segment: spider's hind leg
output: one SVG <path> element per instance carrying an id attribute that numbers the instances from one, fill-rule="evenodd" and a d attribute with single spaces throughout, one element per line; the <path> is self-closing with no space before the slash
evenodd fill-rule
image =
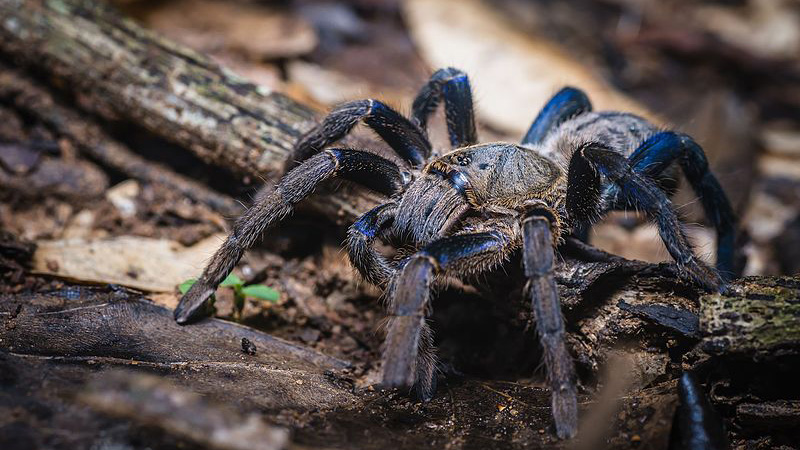
<path id="1" fill-rule="evenodd" d="M 722 281 L 718 273 L 701 262 L 694 254 L 676 213 L 666 195 L 652 179 L 634 170 L 627 159 L 616 151 L 597 143 L 588 143 L 579 148 L 573 155 L 570 161 L 567 184 L 566 209 L 571 221 L 575 224 L 592 222 L 598 212 L 601 195 L 600 175 L 615 184 L 620 193 L 620 200 L 643 210 L 656 222 L 661 238 L 670 254 L 684 275 L 697 284 L 713 291 L 720 290 Z"/>
<path id="2" fill-rule="evenodd" d="M 553 96 L 541 110 L 527 132 L 521 142 L 526 145 L 533 145 L 541 143 L 551 131 L 567 120 L 578 115 L 592 110 L 592 105 L 586 94 L 580 89 L 569 87 L 565 87 Z"/>
<path id="3" fill-rule="evenodd" d="M 319 183 L 334 176 L 338 176 L 355 181 L 372 189 L 389 195 L 402 190 L 404 186 L 404 179 L 398 167 L 392 162 L 368 152 L 350 149 L 329 149 L 312 157 L 286 174 L 273 191 L 262 197 L 237 220 L 232 231 L 220 248 L 216 252 L 200 277 L 182 297 L 174 313 L 175 320 L 182 325 L 203 316 L 206 302 L 214 293 L 217 287 L 232 270 L 246 249 L 250 248 L 264 231 L 268 227 L 284 218 L 293 211 L 294 205 L 310 195 Z"/>
<path id="4" fill-rule="evenodd" d="M 429 116 L 435 111 L 441 101 L 444 100 L 446 117 L 449 139 L 452 147 L 457 148 L 477 143 L 477 137 L 474 114 L 472 94 L 469 79 L 465 73 L 457 69 L 451 67 L 440 69 L 433 74 L 427 84 L 422 88 L 413 102 L 412 117 L 419 126 L 425 131 Z"/>
<path id="5" fill-rule="evenodd" d="M 729 279 L 740 274 L 735 259 L 735 246 L 737 218 L 724 191 L 710 169 L 704 151 L 692 138 L 684 134 L 667 131 L 655 134 L 640 145 L 629 158 L 633 170 L 655 179 L 674 162 L 678 162 L 691 186 L 700 199 L 707 217 L 717 231 L 717 269 L 724 278 Z"/>

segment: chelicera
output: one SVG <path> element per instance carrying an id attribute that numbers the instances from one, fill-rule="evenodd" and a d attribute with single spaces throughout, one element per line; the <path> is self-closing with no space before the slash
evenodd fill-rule
<path id="1" fill-rule="evenodd" d="M 455 68 L 437 70 L 415 99 L 410 120 L 376 99 L 341 104 L 296 144 L 294 156 L 297 165 L 289 170 L 271 193 L 262 197 L 238 221 L 197 282 L 182 298 L 174 316 L 182 324 L 203 315 L 205 303 L 243 255 L 266 229 L 287 216 L 320 182 L 339 176 L 385 194 L 388 201 L 365 213 L 349 228 L 347 246 L 351 262 L 368 282 L 385 289 L 390 320 L 382 358 L 383 386 L 411 391 L 424 400 L 435 394 L 437 371 L 432 331 L 427 322 L 432 287 L 444 277 L 471 277 L 503 264 L 515 251 L 521 254 L 536 327 L 543 350 L 556 433 L 561 439 L 574 436 L 577 426 L 575 366 L 565 343 L 565 331 L 553 269 L 555 251 L 566 236 L 580 236 L 609 210 L 635 208 L 645 212 L 656 222 L 661 238 L 684 278 L 708 290 L 719 290 L 733 270 L 736 217 L 700 146 L 684 134 L 663 130 L 637 116 L 620 112 L 595 112 L 583 91 L 567 87 L 558 92 L 542 109 L 519 145 L 501 142 L 478 144 L 469 77 Z M 680 168 L 701 200 L 707 216 L 718 233 L 717 270 L 705 266 L 694 254 L 669 198 L 669 181 Z M 345 136 L 361 121 L 373 130 L 405 161 L 405 167 L 362 149 L 328 147 Z M 427 135 L 427 120 L 441 102 L 444 106 L 451 151 L 436 157 Z M 391 259 L 374 249 L 376 238 L 405 248 Z"/>

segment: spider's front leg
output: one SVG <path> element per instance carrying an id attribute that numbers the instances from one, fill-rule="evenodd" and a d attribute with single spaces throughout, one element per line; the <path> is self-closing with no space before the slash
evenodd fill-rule
<path id="1" fill-rule="evenodd" d="M 550 229 L 557 223 L 553 214 L 548 210 L 531 210 L 522 221 L 523 249 L 523 261 L 525 274 L 528 279 L 527 290 L 530 296 L 534 318 L 539 339 L 543 349 L 544 361 L 551 393 L 552 414 L 558 438 L 566 439 L 574 437 L 577 431 L 578 416 L 576 382 L 574 363 L 567 349 L 564 323 L 557 286 L 553 274 L 554 252 L 553 234 Z"/>
<path id="2" fill-rule="evenodd" d="M 424 164 L 431 153 L 431 146 L 424 132 L 415 124 L 382 102 L 372 99 L 349 102 L 341 105 L 332 110 L 324 119 L 322 123 L 309 131 L 300 139 L 295 147 L 293 157 L 289 161 L 289 167 L 306 160 L 326 147 L 347 135 L 361 120 L 379 135 L 398 155 L 413 167 L 419 167 Z"/>
<path id="3" fill-rule="evenodd" d="M 383 287 L 395 273 L 395 269 L 386 257 L 382 255 L 373 247 L 374 241 L 393 219 L 398 206 L 396 203 L 391 202 L 377 206 L 357 219 L 348 230 L 347 244 L 349 257 L 352 264 L 368 282 L 376 286 Z"/>
<path id="4" fill-rule="evenodd" d="M 390 317 L 383 355 L 383 386 L 389 388 L 414 389 L 417 396 L 425 400 L 432 398 L 435 390 L 436 376 L 435 358 L 432 333 L 426 322 L 430 309 L 431 287 L 436 275 L 448 272 L 461 276 L 479 273 L 499 264 L 506 259 L 518 241 L 519 225 L 507 220 L 489 221 L 479 228 L 465 231 L 465 233 L 442 238 L 426 246 L 411 257 L 391 284 L 388 297 Z"/>
<path id="5" fill-rule="evenodd" d="M 313 192 L 316 186 L 323 181 L 335 176 L 339 176 L 359 183 L 379 192 L 390 195 L 403 189 L 405 180 L 399 168 L 392 162 L 369 152 L 350 149 L 329 149 L 312 157 L 286 174 L 273 191 L 263 197 L 243 214 L 236 222 L 231 233 L 214 255 L 201 276 L 183 296 L 174 312 L 175 320 L 181 325 L 204 316 L 205 310 L 204 306 L 219 285 L 232 270 L 243 254 L 245 250 L 251 247 L 267 227 L 282 219 L 292 212 L 296 204 Z"/>
<path id="6" fill-rule="evenodd" d="M 444 99 L 445 113 L 449 139 L 452 147 L 457 148 L 477 143 L 477 135 L 475 123 L 472 95 L 469 79 L 465 73 L 455 68 L 450 67 L 437 70 L 418 94 L 413 103 L 412 111 L 412 118 L 422 129 L 426 131 L 428 118 Z"/>

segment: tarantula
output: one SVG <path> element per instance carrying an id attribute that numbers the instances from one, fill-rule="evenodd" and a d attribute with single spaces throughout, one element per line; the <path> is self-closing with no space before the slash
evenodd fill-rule
<path id="1" fill-rule="evenodd" d="M 338 107 L 296 143 L 294 158 L 299 165 L 288 171 L 272 192 L 259 200 L 240 218 L 199 279 L 183 297 L 175 311 L 176 322 L 184 324 L 204 314 L 204 303 L 266 228 L 284 218 L 324 180 L 339 176 L 387 195 L 389 200 L 360 217 L 349 229 L 347 244 L 350 260 L 367 281 L 386 290 L 390 318 L 382 358 L 383 386 L 407 389 L 426 401 L 434 395 L 437 374 L 432 332 L 427 322 L 432 285 L 445 276 L 472 277 L 501 264 L 520 249 L 537 332 L 542 346 L 557 436 L 568 439 L 577 432 L 576 372 L 565 342 L 565 331 L 553 269 L 554 251 L 565 236 L 580 234 L 605 213 L 614 209 L 638 208 L 655 220 L 661 237 L 684 278 L 708 290 L 718 290 L 733 271 L 735 215 L 700 146 L 686 135 L 662 130 L 642 118 L 623 112 L 594 112 L 584 92 L 566 86 L 545 105 L 519 145 L 498 142 L 478 145 L 470 84 L 466 73 L 450 67 L 436 71 L 414 100 L 410 120 L 378 100 L 351 101 Z M 718 233 L 717 270 L 709 268 L 695 257 L 665 190 L 677 167 L 682 168 Z M 326 148 L 349 133 L 360 121 L 372 129 L 408 164 L 405 168 L 368 151 L 349 148 Z M 426 134 L 428 118 L 443 101 L 448 133 L 453 150 L 436 157 Z M 376 239 L 392 242 L 406 249 L 392 259 L 378 252 L 373 245 Z"/>

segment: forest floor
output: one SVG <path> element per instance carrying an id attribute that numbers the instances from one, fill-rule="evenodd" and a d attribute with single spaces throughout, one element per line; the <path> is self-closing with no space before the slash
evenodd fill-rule
<path id="1" fill-rule="evenodd" d="M 405 112 L 433 69 L 451 64 L 469 72 L 475 92 L 480 141 L 517 141 L 548 96 L 564 83 L 586 86 L 598 109 L 627 109 L 696 137 L 741 218 L 748 264 L 730 297 L 786 304 L 786 333 L 777 343 L 728 354 L 711 352 L 707 314 L 714 300 L 671 276 L 656 228 L 635 213 L 613 214 L 592 230 L 591 244 L 627 259 L 602 264 L 560 254 L 559 282 L 581 381 L 581 440 L 566 443 L 554 439 L 539 349 L 522 289 L 518 257 L 477 283 L 455 282 L 438 292 L 432 318 L 443 373 L 438 395 L 429 403 L 415 402 L 397 392 L 377 390 L 385 313 L 379 290 L 360 279 L 343 250 L 346 220 L 303 208 L 266 235 L 238 264 L 235 273 L 248 284 L 264 284 L 280 293 L 277 302 L 250 298 L 236 317 L 232 288 L 217 291 L 215 319 L 181 329 L 171 319 L 180 283 L 197 275 L 224 237 L 237 213 L 275 179 L 249 177 L 234 167 L 217 167 L 142 127 L 92 111 L 79 94 L 36 69 L 18 73 L 12 57 L 0 52 L 0 77 L 21 74 L 48 88 L 58 103 L 88 114 L 114 141 L 231 201 L 228 210 L 189 198 L 168 184 L 138 179 L 88 155 L 51 126 L 22 109 L 0 88 L 0 383 L 0 443 L 3 448 L 254 448 L 376 448 L 394 445 L 403 448 L 668 448 L 678 401 L 677 380 L 684 369 L 695 369 L 724 421 L 734 448 L 797 448 L 800 405 L 797 310 L 800 264 L 800 11 L 793 2 L 585 1 L 572 2 L 423 0 L 250 2 L 137 0 L 115 2 L 115 6 L 142 25 L 196 51 L 252 81 L 322 112 L 352 98 L 379 98 Z M 713 264 L 714 237 L 691 190 L 683 187 L 674 199 L 700 255 Z M 429 125 L 436 148 L 447 148 L 443 116 Z M 655 300 L 673 315 L 665 319 L 643 306 Z M 363 129 L 358 136 L 379 152 L 387 151 Z M 242 350 L 244 336 L 257 348 L 254 356 Z M 688 317 L 691 326 L 680 328 L 680 317 Z"/>

